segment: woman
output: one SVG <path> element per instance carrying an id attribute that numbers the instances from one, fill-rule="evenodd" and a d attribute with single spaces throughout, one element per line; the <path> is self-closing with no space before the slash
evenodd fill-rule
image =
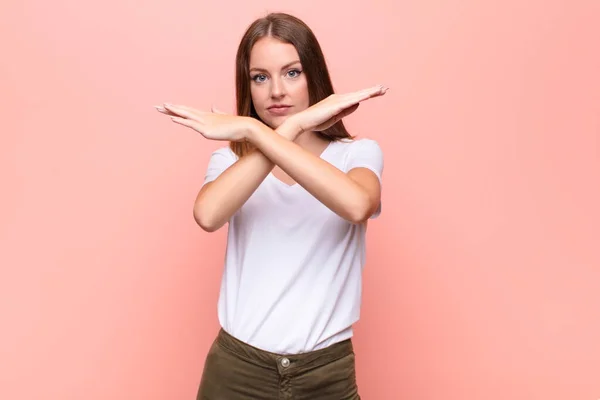
<path id="1" fill-rule="evenodd" d="M 197 398 L 214 400 L 257 399 L 359 399 L 355 376 L 355 360 L 352 345 L 352 324 L 358 320 L 361 297 L 361 274 L 365 257 L 365 236 L 367 220 L 379 215 L 383 156 L 377 142 L 367 139 L 353 140 L 340 120 L 356 110 L 360 102 L 385 94 L 387 88 L 380 86 L 344 95 L 335 95 L 321 49 L 312 31 L 301 20 L 286 14 L 276 13 L 257 20 L 250 25 L 239 45 L 236 72 L 237 116 L 227 115 L 215 110 L 203 112 L 186 107 L 166 104 L 158 109 L 179 124 L 192 128 L 208 139 L 230 141 L 229 145 L 214 152 L 210 159 L 204 183 L 194 204 L 194 218 L 205 231 L 213 232 L 228 222 L 227 249 L 218 306 L 219 321 L 222 327 L 207 357 Z"/>

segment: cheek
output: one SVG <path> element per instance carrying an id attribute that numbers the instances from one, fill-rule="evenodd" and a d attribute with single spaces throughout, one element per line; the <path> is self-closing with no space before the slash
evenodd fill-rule
<path id="1" fill-rule="evenodd" d="M 261 95 L 261 91 L 260 89 L 255 87 L 256 86 L 252 86 L 250 92 L 252 101 L 255 106 L 255 108 L 260 108 L 263 103 L 263 96 Z"/>
<path id="2" fill-rule="evenodd" d="M 294 87 L 294 97 L 297 99 L 298 103 L 305 107 L 308 107 L 309 103 L 309 96 L 307 84 L 305 80 L 303 81 L 305 82 L 298 82 L 299 84 Z"/>
<path id="3" fill-rule="evenodd" d="M 260 119 L 264 120 L 265 116 L 264 109 L 267 106 L 265 97 L 264 92 L 261 87 L 252 87 L 250 92 L 253 105 Z"/>
<path id="4" fill-rule="evenodd" d="M 265 107 L 267 106 L 268 95 L 265 95 L 265 91 L 263 87 L 252 86 L 250 92 L 251 97 L 254 108 L 258 116 L 262 121 L 266 123 L 269 118 L 265 111 Z"/>

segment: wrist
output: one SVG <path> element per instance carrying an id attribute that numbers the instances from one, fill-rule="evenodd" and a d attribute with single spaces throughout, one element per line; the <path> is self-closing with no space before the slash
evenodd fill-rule
<path id="1" fill-rule="evenodd" d="M 276 130 L 280 135 L 291 141 L 293 141 L 303 132 L 300 126 L 292 116 L 284 121 Z"/>
<path id="2" fill-rule="evenodd" d="M 244 129 L 243 141 L 253 143 L 255 137 L 258 130 L 258 124 L 261 122 L 251 117 L 244 117 L 247 118 L 246 129 Z"/>

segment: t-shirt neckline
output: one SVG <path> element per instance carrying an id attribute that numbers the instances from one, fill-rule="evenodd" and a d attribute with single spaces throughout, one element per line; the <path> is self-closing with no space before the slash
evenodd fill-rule
<path id="1" fill-rule="evenodd" d="M 282 181 L 276 177 L 274 175 L 271 171 L 268 176 L 274 180 L 275 180 L 277 184 L 278 184 L 286 189 L 291 189 L 301 185 L 296 182 L 290 185 Z M 324 156 L 332 145 L 334 141 L 335 140 L 331 140 L 319 156 L 319 158 L 324 159 Z"/>

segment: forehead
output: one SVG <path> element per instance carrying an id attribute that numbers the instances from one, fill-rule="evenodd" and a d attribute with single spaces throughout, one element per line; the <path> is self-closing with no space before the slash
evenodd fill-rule
<path id="1" fill-rule="evenodd" d="M 251 68 L 278 69 L 287 64 L 300 59 L 297 51 L 293 44 L 283 42 L 277 39 L 270 37 L 263 37 L 256 42 L 251 50 L 249 66 Z"/>

